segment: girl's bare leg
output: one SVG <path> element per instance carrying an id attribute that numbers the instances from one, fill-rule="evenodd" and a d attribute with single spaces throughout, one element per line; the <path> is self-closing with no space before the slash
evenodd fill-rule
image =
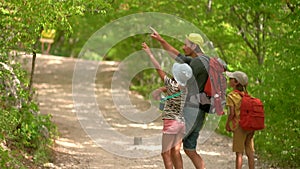
<path id="1" fill-rule="evenodd" d="M 173 165 L 171 155 L 171 150 L 167 151 L 161 153 L 163 160 L 165 168 L 166 169 L 173 169 Z"/>
<path id="2" fill-rule="evenodd" d="M 173 169 L 173 165 L 171 153 L 171 150 L 173 142 L 173 136 L 168 134 L 163 134 L 162 139 L 162 153 L 161 153 L 164 163 L 165 169 Z"/>
<path id="3" fill-rule="evenodd" d="M 182 157 L 180 152 L 182 141 L 180 141 L 176 146 L 171 149 L 171 153 L 172 159 L 175 169 L 183 169 L 183 162 Z"/>

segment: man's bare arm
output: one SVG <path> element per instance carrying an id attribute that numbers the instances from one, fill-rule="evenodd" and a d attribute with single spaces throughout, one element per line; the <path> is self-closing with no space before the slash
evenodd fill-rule
<path id="1" fill-rule="evenodd" d="M 174 59 L 178 56 L 179 52 L 179 51 L 172 46 L 165 40 L 161 37 L 157 31 L 151 27 L 149 28 L 154 32 L 151 35 L 152 38 L 155 39 L 160 42 L 163 48 L 167 51 L 168 51 L 168 52 L 173 59 Z"/>

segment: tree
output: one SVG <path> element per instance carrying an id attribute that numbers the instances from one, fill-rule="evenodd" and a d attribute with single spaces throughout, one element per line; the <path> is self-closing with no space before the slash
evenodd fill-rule
<path id="1" fill-rule="evenodd" d="M 33 63 L 31 80 L 33 75 L 38 42 L 42 30 L 53 29 L 57 29 L 63 31 L 67 34 L 72 33 L 72 27 L 69 22 L 69 17 L 76 15 L 82 15 L 85 13 L 105 13 L 109 6 L 107 3 L 102 0 L 84 1 L 79 0 L 71 1 L 55 1 L 57 0 L 49 1 L 48 0 L 36 1 L 32 0 L 28 1 L 19 0 L 7 1 L 2 1 L 0 8 L 2 12 L 1 12 L 4 17 L 1 21 L 1 31 L 2 33 L 0 39 L 1 40 L 0 45 L 2 47 L 0 50 L 1 55 L 7 55 L 13 50 L 29 52 L 33 54 Z M 31 82 L 29 85 L 29 89 L 31 89 L 32 79 Z"/>
<path id="2" fill-rule="evenodd" d="M 36 103 L 32 99 L 33 94 L 31 90 L 33 81 L 33 77 L 38 43 L 42 29 L 52 29 L 61 30 L 68 34 L 72 33 L 72 27 L 69 22 L 69 17 L 75 15 L 82 15 L 86 13 L 103 14 L 108 10 L 110 5 L 103 0 L 84 1 L 80 0 L 65 1 L 59 0 L 42 0 L 38 1 L 32 0 L 12 0 L 10 1 L 0 0 L 0 16 L 1 14 L 0 27 L 0 92 L 1 96 L 0 103 L 0 126 L 6 126 L 1 128 L 0 141 L 2 146 L 0 148 L 0 168 L 23 168 L 19 157 L 15 158 L 14 154 L 22 154 L 25 152 L 33 156 L 36 162 L 46 160 L 50 157 L 46 154 L 48 146 L 52 143 L 52 138 L 55 134 L 55 127 L 51 121 L 49 115 L 42 115 L 38 113 L 39 109 Z M 25 70 L 23 70 L 17 59 L 18 55 L 23 52 L 33 55 L 31 77 L 29 81 Z M 4 150 L 4 148 L 10 149 L 11 151 Z"/>

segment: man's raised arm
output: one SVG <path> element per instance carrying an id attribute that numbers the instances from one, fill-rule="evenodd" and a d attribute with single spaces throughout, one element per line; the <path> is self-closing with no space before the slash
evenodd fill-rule
<path id="1" fill-rule="evenodd" d="M 170 56 L 174 59 L 176 58 L 179 53 L 179 51 L 172 46 L 165 40 L 161 37 L 157 31 L 152 28 L 151 30 L 154 32 L 151 34 L 151 36 L 154 40 L 155 39 L 160 42 L 162 46 L 165 50 L 169 52 Z"/>

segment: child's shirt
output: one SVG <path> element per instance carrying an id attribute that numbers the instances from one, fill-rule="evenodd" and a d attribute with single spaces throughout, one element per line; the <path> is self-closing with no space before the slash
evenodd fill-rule
<path id="1" fill-rule="evenodd" d="M 181 91 L 181 95 L 167 100 L 165 101 L 165 105 L 164 110 L 162 115 L 162 119 L 172 119 L 177 120 L 184 121 L 183 115 L 183 111 L 184 103 L 186 98 L 187 92 L 186 88 L 182 88 L 180 91 L 178 83 L 174 80 L 170 79 L 169 77 L 165 76 L 164 79 L 164 83 L 167 89 L 166 94 L 167 96 L 172 95 Z"/>
<path id="2" fill-rule="evenodd" d="M 233 131 L 238 125 L 238 124 L 240 117 L 240 109 L 241 101 L 242 97 L 237 92 L 233 91 L 229 93 L 226 98 L 226 106 L 230 106 L 234 107 L 235 112 L 233 113 L 235 113 L 232 121 L 232 127 Z M 228 114 L 230 113 L 229 111 Z"/>

